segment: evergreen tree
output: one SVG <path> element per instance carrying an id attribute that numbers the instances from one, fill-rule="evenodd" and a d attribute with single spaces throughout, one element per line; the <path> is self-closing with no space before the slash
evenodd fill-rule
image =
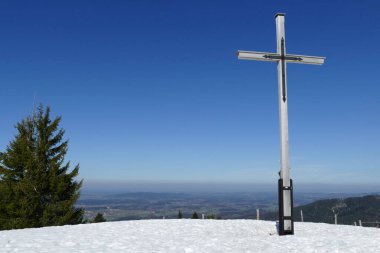
<path id="1" fill-rule="evenodd" d="M 50 107 L 44 109 L 41 105 L 35 114 L 24 119 L 16 125 L 17 133 L 13 141 L 7 146 L 6 151 L 0 154 L 0 229 L 35 227 L 81 223 L 83 216 L 83 210 L 73 207 L 79 196 L 79 191 L 83 181 L 77 182 L 73 179 L 78 175 L 79 165 L 75 166 L 73 170 L 69 172 L 70 163 L 63 161 L 68 149 L 68 140 L 63 140 L 64 130 L 58 127 L 62 117 L 57 117 L 53 120 L 50 119 Z"/>
<path id="2" fill-rule="evenodd" d="M 183 215 L 181 211 L 182 210 L 179 210 L 177 218 L 180 219 L 184 218 L 183 217 Z"/>
<path id="3" fill-rule="evenodd" d="M 106 220 L 103 215 L 104 214 L 98 213 L 97 214 L 94 219 L 93 222 L 94 223 L 96 223 L 105 222 Z"/>
<path id="4" fill-rule="evenodd" d="M 199 218 L 197 213 L 195 211 L 192 215 L 192 219 L 198 219 Z"/>

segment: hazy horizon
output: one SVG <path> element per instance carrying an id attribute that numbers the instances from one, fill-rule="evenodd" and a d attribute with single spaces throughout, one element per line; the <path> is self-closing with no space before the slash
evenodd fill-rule
<path id="1" fill-rule="evenodd" d="M 234 183 L 212 182 L 165 182 L 131 181 L 84 181 L 82 189 L 82 194 L 112 194 L 134 192 L 146 192 L 169 193 L 203 193 L 244 192 L 256 192 L 277 193 L 277 183 Z M 346 194 L 373 193 L 380 193 L 378 185 L 374 184 L 340 184 L 304 183 L 296 183 L 294 188 L 295 193 L 342 193 Z"/>

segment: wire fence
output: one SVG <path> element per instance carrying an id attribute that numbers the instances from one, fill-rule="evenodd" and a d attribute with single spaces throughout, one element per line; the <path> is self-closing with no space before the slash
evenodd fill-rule
<path id="1" fill-rule="evenodd" d="M 363 225 L 361 226 L 370 227 L 375 227 L 379 228 L 380 226 L 380 221 L 370 221 L 362 222 L 363 221 L 359 222 Z"/>

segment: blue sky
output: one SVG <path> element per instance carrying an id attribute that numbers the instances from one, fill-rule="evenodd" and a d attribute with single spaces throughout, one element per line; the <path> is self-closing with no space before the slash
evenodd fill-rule
<path id="1" fill-rule="evenodd" d="M 288 91 L 291 176 L 296 182 L 303 183 L 376 185 L 380 183 L 380 135 L 379 74 L 380 4 L 376 1 L 143 1 L 1 1 L 0 6 L 0 83 L 2 88 L 0 104 L 0 148 L 4 149 L 15 134 L 14 124 L 31 112 L 35 95 L 37 103 L 51 106 L 53 115 L 63 115 L 62 125 L 70 142 L 68 158 L 72 163 L 81 163 L 80 177 L 89 182 L 106 181 L 224 183 L 250 184 L 277 183 L 279 166 L 279 144 L 277 74 L 276 64 L 236 60 L 236 50 L 276 51 L 274 13 L 285 12 L 287 53 L 326 56 L 325 66 L 294 65 L 288 64 Z"/>

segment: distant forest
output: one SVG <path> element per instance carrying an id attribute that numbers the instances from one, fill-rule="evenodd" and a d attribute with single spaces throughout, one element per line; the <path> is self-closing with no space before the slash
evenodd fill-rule
<path id="1" fill-rule="evenodd" d="M 302 210 L 305 223 L 306 222 L 313 222 L 334 223 L 335 221 L 334 215 L 337 214 L 338 220 L 338 224 L 343 224 L 352 225 L 360 220 L 362 221 L 363 226 L 378 226 L 378 224 L 371 224 L 366 222 L 380 222 L 380 195 L 367 195 L 369 196 L 357 197 L 353 197 L 342 199 L 335 199 L 319 200 L 305 205 L 299 206 L 294 208 L 294 213 L 295 221 L 301 221 L 301 210 Z M 277 212 L 268 212 L 263 214 L 261 218 L 269 220 L 277 220 Z"/>

